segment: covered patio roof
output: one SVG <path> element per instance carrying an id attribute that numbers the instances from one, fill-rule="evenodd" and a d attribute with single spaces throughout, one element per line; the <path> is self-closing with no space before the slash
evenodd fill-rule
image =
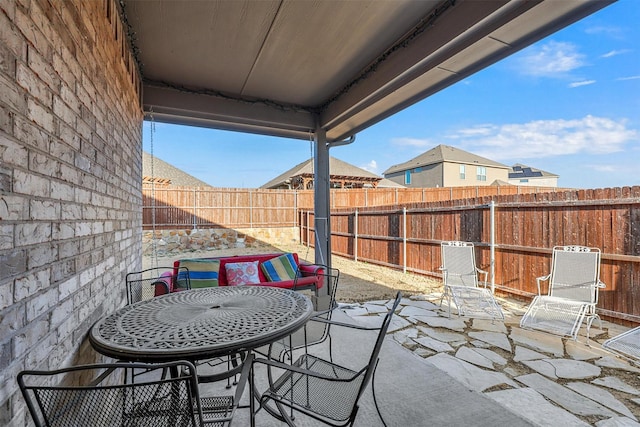
<path id="1" fill-rule="evenodd" d="M 155 121 L 231 130 L 314 141 L 314 183 L 316 262 L 331 266 L 329 150 L 332 146 L 352 142 L 356 133 L 433 94 L 604 7 L 616 0 L 395 0 L 391 1 L 353 0 L 233 0 L 184 1 L 178 0 L 146 1 L 122 0 L 123 11 L 132 47 L 142 73 L 143 108 Z"/>
<path id="2" fill-rule="evenodd" d="M 152 112 L 156 121 L 305 139 L 319 128 L 326 132 L 327 141 L 342 140 L 510 55 L 556 31 L 610 4 L 615 0 L 395 0 L 391 1 L 279 0 L 137 1 L 125 0 L 124 10 L 134 50 L 142 70 L 144 110 Z"/>

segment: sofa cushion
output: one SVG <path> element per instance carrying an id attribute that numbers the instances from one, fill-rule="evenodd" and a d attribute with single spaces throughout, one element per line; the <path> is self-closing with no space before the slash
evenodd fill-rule
<path id="1" fill-rule="evenodd" d="M 228 284 L 230 286 L 235 286 L 260 283 L 260 280 L 258 272 L 258 267 L 259 261 L 248 261 L 250 262 L 227 263 L 225 267 Z"/>
<path id="2" fill-rule="evenodd" d="M 269 282 L 292 280 L 295 279 L 298 268 L 296 261 L 291 253 L 288 253 L 264 262 L 261 265 L 262 270 Z"/>
<path id="3" fill-rule="evenodd" d="M 216 259 L 186 259 L 180 260 L 179 267 L 186 267 L 188 270 L 191 288 L 201 288 L 218 286 L 218 280 L 220 265 L 220 260 Z M 185 273 L 181 271 L 178 273 L 177 282 L 179 288 L 186 288 L 185 279 Z"/>

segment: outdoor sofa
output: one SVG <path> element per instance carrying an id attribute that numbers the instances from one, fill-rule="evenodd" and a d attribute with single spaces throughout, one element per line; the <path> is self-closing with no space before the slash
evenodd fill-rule
<path id="1" fill-rule="evenodd" d="M 311 289 L 315 291 L 323 286 L 324 270 L 322 266 L 300 262 L 297 253 L 272 253 L 219 257 L 180 259 L 174 262 L 172 271 L 165 272 L 155 284 L 155 296 L 187 289 L 184 277 L 184 267 L 188 269 L 190 288 L 199 288 L 217 286 L 256 285 L 292 289 Z"/>

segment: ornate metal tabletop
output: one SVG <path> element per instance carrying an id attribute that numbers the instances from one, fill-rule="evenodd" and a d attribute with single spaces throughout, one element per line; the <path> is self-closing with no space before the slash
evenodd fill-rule
<path id="1" fill-rule="evenodd" d="M 236 353 L 243 350 L 247 350 L 272 342 L 289 335 L 304 325 L 314 312 L 311 301 L 301 293 L 277 288 L 254 286 L 240 286 L 199 289 L 168 294 L 126 306 L 112 314 L 97 321 L 91 329 L 89 339 L 94 348 L 101 353 L 118 359 L 135 360 L 173 360 L 177 358 L 198 359 Z"/>

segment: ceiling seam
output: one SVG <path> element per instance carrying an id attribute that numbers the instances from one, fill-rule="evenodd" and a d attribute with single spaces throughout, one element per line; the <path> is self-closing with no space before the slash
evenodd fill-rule
<path id="1" fill-rule="evenodd" d="M 249 79 L 252 75 L 257 63 L 263 52 L 267 42 L 272 32 L 274 25 L 280 14 L 283 4 L 284 0 L 280 0 L 277 10 L 275 14 L 263 39 L 260 47 L 253 63 L 243 83 L 240 91 L 240 95 L 244 96 L 245 89 Z"/>

